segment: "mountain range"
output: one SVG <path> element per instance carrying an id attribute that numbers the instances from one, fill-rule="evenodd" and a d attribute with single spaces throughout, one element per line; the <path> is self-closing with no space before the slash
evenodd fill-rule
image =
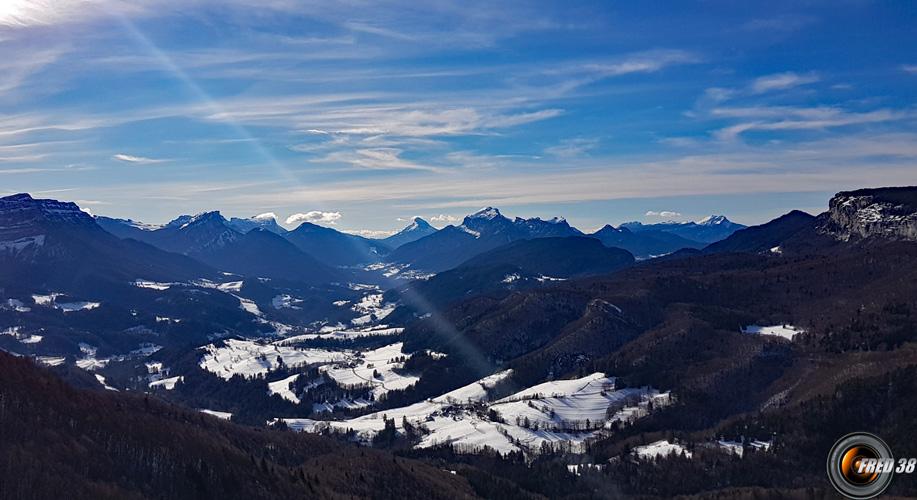
<path id="1" fill-rule="evenodd" d="M 665 222 L 649 224 L 643 224 L 639 222 L 629 222 L 621 224 L 620 228 L 625 228 L 635 233 L 653 231 L 669 233 L 679 236 L 688 240 L 707 244 L 724 239 L 736 231 L 747 227 L 733 222 L 722 215 L 712 215 L 695 222 Z"/>
<path id="2" fill-rule="evenodd" d="M 246 259 L 229 257 L 238 239 L 257 228 L 268 231 L 284 238 L 304 253 L 325 266 L 334 267 L 353 267 L 382 261 L 407 266 L 416 271 L 439 272 L 455 267 L 478 254 L 518 240 L 553 237 L 590 236 L 608 246 L 627 250 L 640 260 L 668 254 L 684 248 L 701 249 L 708 243 L 725 237 L 744 226 L 732 222 L 722 216 L 711 216 L 699 222 L 648 224 L 626 223 L 617 228 L 607 225 L 593 234 L 586 235 L 561 218 L 507 218 L 496 208 L 488 207 L 466 217 L 459 226 L 450 225 L 438 230 L 420 217 L 415 217 L 409 225 L 394 235 L 381 239 L 369 239 L 306 222 L 289 232 L 278 224 L 273 214 L 263 214 L 249 219 L 235 218 L 227 220 L 217 212 L 207 212 L 196 215 L 182 215 L 163 226 L 146 225 L 131 220 L 96 217 L 98 224 L 117 236 L 146 242 L 166 250 L 193 256 L 212 265 L 243 274 L 252 274 L 256 269 L 246 265 Z M 266 276 L 278 276 L 284 272 L 279 262 L 274 269 L 263 263 L 256 268 Z M 330 270 L 315 266 L 318 279 L 325 279 Z"/>
<path id="3" fill-rule="evenodd" d="M 203 497 L 402 496 L 405 488 L 417 497 L 593 498 L 596 490 L 650 498 L 705 494 L 721 497 L 824 497 L 831 488 L 824 481 L 824 453 L 839 436 L 855 431 L 880 432 L 906 457 L 915 454 L 917 355 L 917 187 L 856 190 L 838 193 L 818 216 L 794 210 L 765 224 L 731 230 L 723 239 L 707 244 L 672 232 L 685 226 L 698 238 L 729 222 L 717 216 L 697 224 L 623 225 L 584 235 L 561 219 L 509 219 L 491 207 L 435 232 L 416 219 L 404 234 L 429 233 L 402 244 L 358 238 L 310 224 L 279 234 L 266 222 L 234 224 L 217 212 L 183 216 L 161 227 L 90 216 L 73 203 L 16 195 L 0 198 L 0 346 L 0 430 L 0 485 L 14 485 L 13 494 L 66 486 L 73 497 L 144 497 L 148 492 Z M 399 273 L 423 266 L 441 267 L 437 274 L 398 281 Z M 917 495 L 914 484 L 900 481 L 889 492 L 902 497 Z M 324 263 L 313 254 L 348 250 L 351 256 Z M 625 245 L 650 253 L 668 249 L 664 257 L 638 259 Z M 677 451 L 671 456 L 640 455 L 659 446 Z M 357 280 L 375 274 L 389 276 L 372 284 Z M 357 449 L 354 442 L 380 449 Z"/>
<path id="4" fill-rule="evenodd" d="M 234 219 L 235 223 L 228 221 L 218 212 L 214 211 L 191 216 L 182 216 L 159 228 L 141 228 L 116 219 L 95 217 L 102 227 L 120 237 L 142 241 L 166 251 L 189 256 L 219 270 L 250 276 L 297 280 L 307 283 L 325 283 L 342 279 L 342 275 L 328 265 L 320 262 L 284 237 L 287 233 L 276 231 L 274 227 L 280 228 L 273 219 L 249 220 L 250 224 L 241 224 L 239 219 Z M 247 228 L 244 232 L 236 228 Z"/>
<path id="5" fill-rule="evenodd" d="M 217 274 L 214 269 L 188 257 L 173 254 L 145 243 L 117 238 L 98 225 L 95 219 L 73 203 L 33 198 L 26 193 L 0 198 L 0 279 L 6 288 L 61 288 L 74 291 L 81 290 L 107 289 L 112 283 L 125 283 L 138 278 L 161 281 L 176 281 L 212 277 Z"/>
<path id="6" fill-rule="evenodd" d="M 427 236 L 402 245 L 388 255 L 387 260 L 409 265 L 413 268 L 435 272 L 451 268 L 478 254 L 518 240 L 548 237 L 590 236 L 599 239 L 607 246 L 625 249 L 639 258 L 648 258 L 673 252 L 682 248 L 701 248 L 705 245 L 704 241 L 691 239 L 672 232 L 668 226 L 657 228 L 653 225 L 643 226 L 636 232 L 625 227 L 615 228 L 609 225 L 590 235 L 586 235 L 560 218 L 545 220 L 538 218 L 524 219 L 520 218 L 508 219 L 496 208 L 488 207 L 466 217 L 458 227 L 451 225 Z M 743 226 L 733 223 L 722 217 L 716 225 L 718 229 L 710 230 L 709 226 L 714 225 L 713 217 L 703 224 L 686 223 L 678 226 L 679 232 L 688 236 L 695 234 L 703 238 L 713 238 L 718 234 L 727 235 Z"/>

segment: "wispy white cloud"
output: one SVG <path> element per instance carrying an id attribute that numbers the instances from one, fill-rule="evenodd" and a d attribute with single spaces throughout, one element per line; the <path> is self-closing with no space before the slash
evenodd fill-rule
<path id="1" fill-rule="evenodd" d="M 839 127 L 896 121 L 917 116 L 913 110 L 880 109 L 866 112 L 854 112 L 835 107 L 797 108 L 789 107 L 771 107 L 763 106 L 747 108 L 726 108 L 714 110 L 713 115 L 735 117 L 758 120 L 741 122 L 721 129 L 715 132 L 715 137 L 721 140 L 733 140 L 743 133 L 754 131 L 770 131 L 821 130 Z"/>
<path id="2" fill-rule="evenodd" d="M 699 100 L 700 105 L 717 105 L 732 100 L 743 97 L 755 96 L 783 90 L 787 90 L 817 82 L 821 80 L 820 76 L 813 72 L 802 74 L 791 72 L 785 72 L 757 77 L 744 86 L 731 88 L 727 87 L 710 87 L 706 89 Z"/>
<path id="3" fill-rule="evenodd" d="M 759 77 L 750 84 L 750 90 L 754 93 L 762 93 L 780 90 L 784 90 L 816 82 L 820 80 L 819 76 L 814 73 L 801 74 L 793 72 L 786 72 Z"/>
<path id="4" fill-rule="evenodd" d="M 694 52 L 675 49 L 661 49 L 627 55 L 619 61 L 603 63 L 587 63 L 581 67 L 587 71 L 594 72 L 601 78 L 605 78 L 636 73 L 649 73 L 656 72 L 673 65 L 699 63 L 704 59 Z"/>
<path id="5" fill-rule="evenodd" d="M 273 212 L 265 212 L 267 213 L 262 213 L 257 215 L 253 217 L 253 219 L 259 221 L 278 220 L 278 216 Z"/>
<path id="6" fill-rule="evenodd" d="M 902 71 L 903 71 L 910 74 L 917 74 L 917 64 L 906 64 L 901 66 Z"/>
<path id="7" fill-rule="evenodd" d="M 563 140 L 558 144 L 544 149 L 545 154 L 564 159 L 569 158 L 573 158 L 581 156 L 596 148 L 599 144 L 599 140 L 594 138 L 572 138 Z"/>
<path id="8" fill-rule="evenodd" d="M 163 159 L 157 159 L 139 156 L 130 155 L 128 154 L 119 153 L 112 156 L 112 159 L 117 160 L 123 162 L 135 164 L 153 164 L 166 162 L 171 160 Z"/>
<path id="9" fill-rule="evenodd" d="M 287 225 L 298 224 L 303 222 L 307 222 L 319 224 L 336 224 L 336 222 L 342 218 L 342 214 L 339 212 L 311 211 L 304 213 L 296 213 L 289 216 L 285 221 Z"/>
<path id="10" fill-rule="evenodd" d="M 13 57 L 0 60 L 0 97 L 7 99 L 17 97 L 19 93 L 12 93 L 24 85 L 34 76 L 43 69 L 53 64 L 66 54 L 67 50 L 59 45 L 30 51 L 28 57 Z"/>
<path id="11" fill-rule="evenodd" d="M 370 149 L 347 150 L 331 152 L 324 156 L 312 159 L 311 162 L 322 164 L 345 164 L 359 169 L 374 170 L 409 170 L 440 171 L 437 167 L 422 164 L 401 158 L 402 150 L 395 148 L 374 148 Z"/>

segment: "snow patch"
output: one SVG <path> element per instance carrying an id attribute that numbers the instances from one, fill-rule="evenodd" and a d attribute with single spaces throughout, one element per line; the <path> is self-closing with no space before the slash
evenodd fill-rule
<path id="1" fill-rule="evenodd" d="M 107 385 L 105 377 L 99 374 L 95 374 L 95 377 L 98 382 L 107 390 L 118 392 L 118 389 L 115 388 L 111 386 Z"/>
<path id="2" fill-rule="evenodd" d="M 59 303 L 55 303 L 54 307 L 60 310 L 65 313 L 79 311 L 96 309 L 102 305 L 98 302 L 84 301 L 77 301 L 79 302 Z"/>
<path id="3" fill-rule="evenodd" d="M 64 294 L 53 292 L 51 294 L 45 295 L 32 295 L 32 298 L 35 304 L 41 306 L 50 306 L 53 304 L 57 297 L 61 296 Z"/>
<path id="4" fill-rule="evenodd" d="M 666 440 L 661 440 L 644 446 L 634 447 L 633 454 L 643 459 L 655 459 L 659 457 L 666 457 L 672 455 L 680 455 L 684 454 L 687 458 L 691 458 L 693 454 L 682 446 L 676 443 L 672 443 Z"/>
<path id="5" fill-rule="evenodd" d="M 38 356 L 34 358 L 40 363 L 52 367 L 62 365 L 66 361 L 66 357 L 50 356 Z"/>
<path id="6" fill-rule="evenodd" d="M 741 331 L 747 334 L 754 334 L 780 337 L 792 341 L 797 334 L 804 333 L 803 329 L 790 325 L 783 324 L 785 325 L 762 326 L 756 325 L 750 325 L 742 328 Z"/>
<path id="7" fill-rule="evenodd" d="M 173 377 L 157 380 L 149 383 L 149 388 L 153 389 L 162 388 L 166 390 L 173 390 L 178 383 L 183 382 L 184 376 L 176 376 Z"/>
<path id="8" fill-rule="evenodd" d="M 200 409 L 199 412 L 206 414 L 219 418 L 223 420 L 230 420 L 233 414 L 228 412 L 224 412 L 206 409 Z"/>
<path id="9" fill-rule="evenodd" d="M 18 312 L 30 312 L 31 308 L 26 306 L 21 300 L 13 298 L 9 298 L 2 304 L 0 304 L 0 308 L 5 309 L 12 310 Z"/>
<path id="10" fill-rule="evenodd" d="M 354 304 L 351 308 L 356 313 L 363 315 L 350 321 L 355 325 L 365 325 L 375 321 L 380 321 L 386 317 L 394 311 L 397 306 L 393 303 L 383 303 L 384 295 L 380 293 L 372 293 L 364 296 L 359 302 Z"/>
<path id="11" fill-rule="evenodd" d="M 172 287 L 175 283 L 166 283 L 158 282 L 143 280 L 137 280 L 131 283 L 137 287 L 150 289 L 162 291 L 167 290 Z"/>
<path id="12" fill-rule="evenodd" d="M 291 385 L 299 378 L 301 374 L 296 374 L 278 381 L 268 383 L 268 391 L 271 395 L 276 394 L 289 401 L 295 404 L 299 404 L 300 400 L 296 394 L 291 389 Z"/>
<path id="13" fill-rule="evenodd" d="M 43 338 L 43 336 L 32 334 L 25 334 L 21 332 L 21 326 L 14 326 L 1 331 L 0 330 L 0 335 L 8 335 L 13 337 L 14 339 L 23 344 L 32 344 L 40 342 Z"/>
<path id="14" fill-rule="evenodd" d="M 285 308 L 294 309 L 301 309 L 297 304 L 303 303 L 303 299 L 296 298 L 286 294 L 276 295 L 272 300 L 272 306 L 276 309 L 281 309 Z"/>

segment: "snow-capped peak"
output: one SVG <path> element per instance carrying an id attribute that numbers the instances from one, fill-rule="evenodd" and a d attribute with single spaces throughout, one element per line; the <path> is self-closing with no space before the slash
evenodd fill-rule
<path id="1" fill-rule="evenodd" d="M 248 218 L 239 218 L 233 217 L 226 224 L 233 229 L 242 233 L 247 233 L 255 229 L 263 229 L 278 234 L 283 234 L 288 231 L 278 224 L 276 214 L 272 212 L 267 212 Z"/>
<path id="2" fill-rule="evenodd" d="M 542 222 L 552 224 L 562 224 L 566 223 L 566 219 L 563 217 L 559 217 L 555 216 L 555 217 L 548 219 L 541 219 L 540 217 L 536 217 L 529 219 L 524 219 L 516 217 L 515 221 L 518 223 L 533 222 Z"/>
<path id="3" fill-rule="evenodd" d="M 698 225 L 708 225 L 706 226 L 715 225 L 719 225 L 730 222 L 725 216 L 721 215 L 711 215 L 704 218 L 697 222 Z"/>
<path id="4" fill-rule="evenodd" d="M 414 217 L 411 224 L 404 229 L 406 231 L 410 231 L 420 229 L 424 229 L 432 227 L 427 221 L 420 217 Z"/>
<path id="5" fill-rule="evenodd" d="M 192 217 L 179 227 L 182 229 L 186 228 L 194 224 L 210 221 L 214 221 L 222 223 L 226 221 L 225 220 L 219 211 L 209 211 L 200 213 Z"/>
<path id="6" fill-rule="evenodd" d="M 167 223 L 165 227 L 179 227 L 183 226 L 192 220 L 193 216 L 185 214 L 177 217 L 168 223 Z"/>
<path id="7" fill-rule="evenodd" d="M 502 217 L 501 213 L 497 208 L 491 207 L 486 207 L 468 216 L 469 218 L 478 219 L 489 219 L 491 220 L 497 218 Z"/>

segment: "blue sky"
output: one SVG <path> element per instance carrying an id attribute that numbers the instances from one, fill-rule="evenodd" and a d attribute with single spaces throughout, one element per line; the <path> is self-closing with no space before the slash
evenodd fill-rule
<path id="1" fill-rule="evenodd" d="M 629 220 L 694 219 L 721 212 L 742 223 L 760 223 L 794 208 L 820 212 L 835 191 L 866 186 L 917 184 L 917 4 L 902 1 L 476 2 L 161 0 L 7 0 L 0 5 L 0 172 L 1 190 L 76 201 L 95 213 L 162 223 L 179 214 L 219 208 L 228 217 L 274 212 L 282 219 L 313 220 L 370 235 L 396 229 L 417 214 L 444 226 L 485 205 L 499 206 L 508 216 L 563 216 L 584 231 Z"/>

